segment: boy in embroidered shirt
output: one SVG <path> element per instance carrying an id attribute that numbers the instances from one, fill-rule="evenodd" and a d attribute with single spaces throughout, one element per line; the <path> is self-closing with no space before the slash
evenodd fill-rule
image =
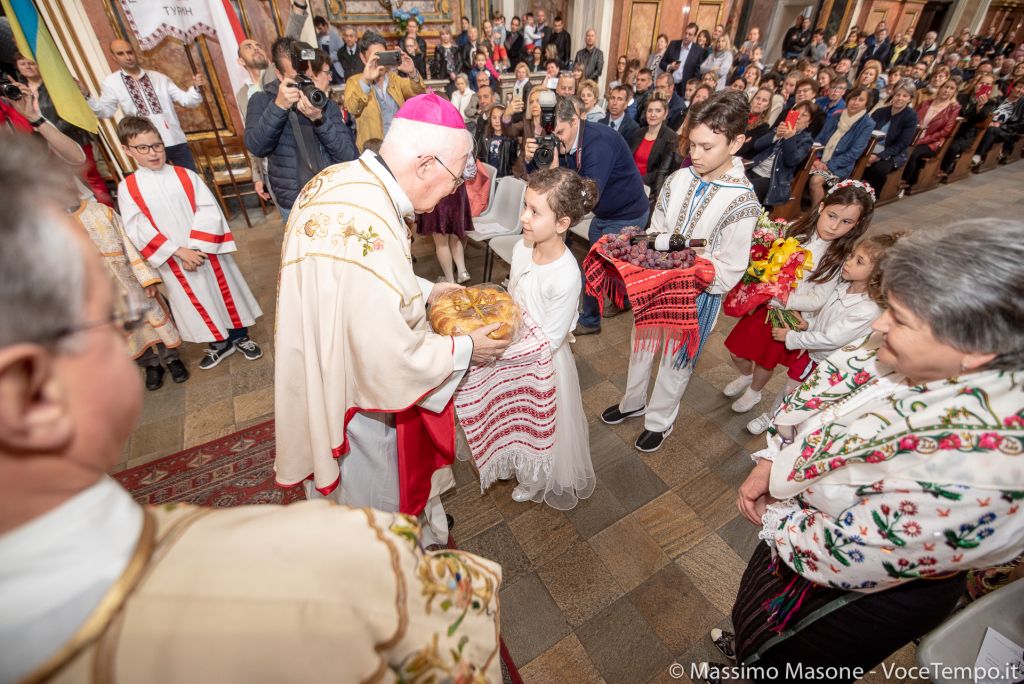
<path id="1" fill-rule="evenodd" d="M 739 280 L 747 266 L 752 233 L 761 208 L 745 175 L 741 160 L 734 156 L 743 143 L 749 107 L 744 92 L 722 91 L 690 109 L 689 150 L 692 166 L 681 169 L 668 178 L 659 194 L 648 233 L 677 233 L 688 239 L 706 239 L 707 247 L 696 250 L 714 266 L 714 279 L 705 291 L 697 296 L 699 334 L 697 353 L 691 360 L 687 344 L 675 356 L 663 353 L 655 386 L 649 402 L 647 396 L 654 351 L 634 346 L 629 361 L 626 391 L 621 401 L 605 410 L 601 419 L 608 424 L 618 424 L 629 418 L 645 415 L 645 428 L 636 441 L 636 449 L 647 452 L 657 450 L 672 430 L 682 397 L 701 349 L 712 331 L 719 312 L 722 298 Z"/>
<path id="2" fill-rule="evenodd" d="M 210 342 L 205 358 L 198 364 L 202 370 L 212 368 L 238 349 L 249 360 L 259 359 L 263 352 L 248 336 L 247 327 L 263 314 L 230 254 L 236 250 L 234 239 L 215 199 L 200 178 L 190 170 L 166 164 L 165 149 L 158 132 L 147 119 L 128 116 L 118 123 L 118 135 L 124 149 L 138 164 L 139 169 L 120 183 L 118 194 L 119 208 L 128 238 L 160 274 L 182 339 L 192 342 Z"/>

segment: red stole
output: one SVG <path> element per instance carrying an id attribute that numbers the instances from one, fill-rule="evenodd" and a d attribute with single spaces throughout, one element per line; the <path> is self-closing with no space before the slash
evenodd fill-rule
<path id="1" fill-rule="evenodd" d="M 404 514 L 416 516 L 423 512 L 429 498 L 433 473 L 437 470 L 452 465 L 455 455 L 455 415 L 453 399 L 449 401 L 441 413 L 435 413 L 415 404 L 403 410 L 394 412 L 397 435 L 399 490 L 399 511 Z M 351 408 L 344 420 L 345 439 L 341 445 L 333 450 L 334 458 L 340 458 L 349 452 L 347 428 L 350 419 L 357 411 L 376 412 L 382 411 Z M 338 479 L 328 487 L 316 489 L 326 497 L 340 485 L 340 474 Z"/>

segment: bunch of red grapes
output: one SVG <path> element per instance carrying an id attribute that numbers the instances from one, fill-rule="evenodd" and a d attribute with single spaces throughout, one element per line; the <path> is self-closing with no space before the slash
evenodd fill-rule
<path id="1" fill-rule="evenodd" d="M 697 256 L 694 250 L 687 248 L 682 250 L 669 252 L 662 252 L 649 248 L 645 242 L 631 243 L 633 238 L 643 234 L 644 230 L 633 227 L 626 227 L 618 234 L 609 235 L 604 252 L 610 257 L 622 260 L 639 267 L 660 270 L 666 270 L 675 268 L 688 269 L 693 267 Z"/>

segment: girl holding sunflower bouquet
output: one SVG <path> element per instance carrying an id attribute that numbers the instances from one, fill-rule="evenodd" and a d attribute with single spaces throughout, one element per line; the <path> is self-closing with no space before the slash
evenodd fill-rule
<path id="1" fill-rule="evenodd" d="M 875 197 L 870 187 L 858 181 L 847 180 L 836 184 L 819 205 L 788 226 L 781 237 L 795 240 L 810 259 L 810 265 L 803 261 L 804 272 L 790 292 L 788 285 L 783 288 L 788 294 L 780 294 L 754 308 L 740 320 L 726 339 L 726 346 L 740 375 L 723 389 L 725 396 L 736 397 L 731 409 L 739 414 L 749 411 L 761 402 L 761 391 L 771 378 L 776 365 L 788 366 L 790 377 L 798 382 L 805 378 L 813 361 L 798 341 L 802 331 L 806 331 L 817 314 L 843 284 L 843 295 L 849 294 L 850 283 L 842 283 L 844 265 L 853 257 L 855 247 L 870 225 Z M 767 429 L 769 416 L 764 414 L 748 423 L 748 430 L 757 435 Z M 877 307 L 867 301 L 874 309 L 870 319 L 863 322 L 864 334 L 878 313 Z M 830 352 L 851 340 L 845 339 L 831 347 Z M 792 279 L 792 268 L 783 270 Z M 736 289 L 741 291 L 745 284 L 741 283 Z"/>

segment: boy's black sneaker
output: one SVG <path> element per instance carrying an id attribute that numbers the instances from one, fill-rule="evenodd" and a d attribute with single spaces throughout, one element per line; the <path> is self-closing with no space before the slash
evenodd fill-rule
<path id="1" fill-rule="evenodd" d="M 201 370 L 208 370 L 213 368 L 219 364 L 224 359 L 234 353 L 236 349 L 233 344 L 228 344 L 221 347 L 217 347 L 211 346 L 205 350 L 206 356 L 200 361 L 199 366 Z"/>
<path id="2" fill-rule="evenodd" d="M 601 416 L 601 420 L 608 425 L 616 425 L 622 423 L 625 419 L 641 416 L 646 413 L 646 407 L 631 411 L 622 412 L 617 404 L 610 407 L 603 412 Z"/>
<path id="3" fill-rule="evenodd" d="M 234 347 L 241 351 L 247 360 L 252 361 L 259 359 L 263 356 L 263 352 L 259 346 L 247 336 L 246 337 L 240 338 L 234 341 Z"/>
<path id="4" fill-rule="evenodd" d="M 636 440 L 635 447 L 638 450 L 644 452 L 653 452 L 659 449 L 665 440 L 671 433 L 673 428 L 671 427 L 663 432 L 656 432 L 645 429 Z"/>

